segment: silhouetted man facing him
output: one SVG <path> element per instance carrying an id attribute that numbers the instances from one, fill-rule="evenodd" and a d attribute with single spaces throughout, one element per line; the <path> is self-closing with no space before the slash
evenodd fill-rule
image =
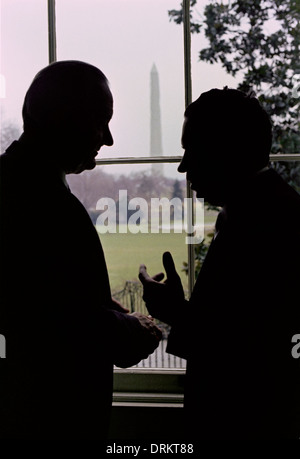
<path id="1" fill-rule="evenodd" d="M 0 332 L 6 339 L 6 358 L 0 360 L 0 438 L 76 438 L 106 439 L 111 404 L 113 364 L 124 367 L 131 366 L 152 353 L 159 343 L 160 332 L 149 318 L 138 313 L 130 314 L 112 299 L 106 265 L 99 237 L 85 209 L 70 191 L 65 179 L 65 174 L 76 173 L 95 167 L 95 157 L 102 146 L 114 144 L 108 125 L 113 113 L 113 101 L 106 77 L 97 67 L 77 61 L 62 61 L 50 65 L 37 74 L 26 95 L 23 108 L 24 132 L 18 141 L 13 142 L 1 158 L 1 276 Z"/>
<path id="2" fill-rule="evenodd" d="M 300 329 L 299 281 L 300 277 L 300 196 L 273 169 L 268 167 L 272 136 L 270 120 L 256 98 L 236 90 L 225 88 L 204 93 L 186 109 L 182 137 L 182 144 L 185 152 L 178 170 L 186 173 L 198 197 L 203 197 L 211 204 L 223 207 L 216 221 L 216 231 L 189 301 L 185 301 L 181 283 L 170 254 L 165 252 L 163 260 L 167 276 L 166 284 L 158 282 L 162 275 L 150 278 L 143 264 L 140 269 L 140 278 L 144 286 L 144 298 L 151 314 L 172 325 L 167 351 L 187 359 L 185 399 L 187 437 L 194 439 L 272 439 L 300 438 L 300 392 L 299 361 L 292 356 L 293 337 Z"/>

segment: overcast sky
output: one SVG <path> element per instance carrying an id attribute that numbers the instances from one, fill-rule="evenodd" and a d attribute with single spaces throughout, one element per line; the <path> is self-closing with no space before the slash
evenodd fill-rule
<path id="1" fill-rule="evenodd" d="M 163 151 L 165 155 L 175 155 L 182 154 L 180 139 L 184 107 L 183 36 L 182 27 L 169 22 L 168 9 L 178 9 L 181 0 L 56 0 L 57 52 L 57 60 L 74 59 L 83 60 L 99 67 L 107 75 L 114 97 L 114 116 L 111 122 L 111 128 L 115 143 L 112 148 L 104 147 L 101 151 L 101 156 L 148 156 L 150 145 L 150 76 L 151 66 L 155 63 L 159 73 L 160 82 L 162 131 L 163 135 Z M 21 110 L 25 93 L 36 73 L 48 64 L 47 0 L 1 0 L 1 74 L 5 76 L 6 84 L 6 96 L 2 101 L 2 121 L 10 120 L 22 127 Z M 206 44 L 203 35 L 192 36 L 193 99 L 197 98 L 201 92 L 226 85 L 234 87 L 238 84 L 219 67 L 198 62 L 198 51 Z M 174 165 L 165 167 L 166 173 L 173 176 L 176 170 Z M 198 10 L 201 16 L 202 7 L 209 0 L 200 0 Z M 121 171 L 120 167 L 115 166 L 115 171 Z"/>

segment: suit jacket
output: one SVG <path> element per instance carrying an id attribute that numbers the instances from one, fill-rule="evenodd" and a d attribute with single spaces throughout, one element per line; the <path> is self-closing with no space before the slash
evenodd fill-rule
<path id="1" fill-rule="evenodd" d="M 169 351 L 187 358 L 187 377 L 185 397 L 187 416 L 187 435 L 196 438 L 237 439 L 300 438 L 300 361 L 292 356 L 292 337 L 300 332 L 300 309 L 299 292 L 300 270 L 300 196 L 278 176 L 274 170 L 269 169 L 244 184 L 244 189 L 237 190 L 236 197 L 224 205 L 217 222 L 216 235 L 210 246 L 189 302 L 186 324 L 173 328 L 169 341 Z"/>
<path id="2" fill-rule="evenodd" d="M 1 159 L 1 184 L 0 333 L 6 337 L 7 359 L 0 359 L 0 438 L 106 438 L 112 394 L 113 363 L 133 351 L 132 333 L 139 324 L 136 318 L 111 310 L 111 294 L 104 255 L 98 235 L 85 209 L 68 188 L 50 162 L 42 158 L 43 152 L 26 151 L 18 142 L 14 142 Z"/>

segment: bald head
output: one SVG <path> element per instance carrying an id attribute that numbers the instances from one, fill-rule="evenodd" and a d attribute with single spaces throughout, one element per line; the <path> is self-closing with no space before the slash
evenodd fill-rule
<path id="1" fill-rule="evenodd" d="M 51 131 L 54 135 L 57 131 L 61 135 L 66 128 L 78 127 L 93 122 L 96 118 L 100 119 L 106 116 L 107 106 L 112 105 L 112 97 L 109 90 L 107 78 L 99 69 L 89 64 L 78 61 L 61 61 L 52 64 L 41 70 L 35 77 L 26 94 L 23 107 L 24 131 Z"/>
<path id="2" fill-rule="evenodd" d="M 107 127 L 112 115 L 113 107 L 113 100 L 106 76 L 97 68 L 89 64 L 78 61 L 61 61 L 52 64 L 41 70 L 35 77 L 26 94 L 23 107 L 24 134 L 27 138 L 36 139 L 43 143 L 45 141 L 53 147 L 53 154 L 59 150 L 60 157 L 62 161 L 62 151 L 68 150 L 76 161 L 75 156 L 79 154 L 78 148 L 92 150 L 92 154 L 104 144 L 112 144 L 112 138 L 102 141 L 101 136 L 96 141 L 97 133 Z"/>

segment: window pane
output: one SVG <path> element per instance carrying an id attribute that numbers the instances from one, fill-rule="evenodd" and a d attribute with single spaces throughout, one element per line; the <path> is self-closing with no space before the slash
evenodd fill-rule
<path id="1" fill-rule="evenodd" d="M 114 98 L 114 115 L 110 125 L 114 140 L 114 146 L 110 148 L 104 147 L 101 151 L 101 157 L 148 156 L 150 152 L 151 99 L 151 72 L 155 81 L 152 86 L 156 86 L 153 97 L 157 100 L 160 110 L 154 108 L 155 116 L 161 116 L 161 142 L 159 138 L 159 123 L 155 125 L 156 142 L 161 143 L 161 147 L 156 149 L 157 154 L 174 155 L 181 154 L 180 140 L 184 109 L 183 44 L 182 27 L 169 22 L 168 10 L 174 7 L 174 0 L 85 0 L 66 0 L 57 2 L 57 59 L 76 59 L 86 61 L 99 67 L 106 75 L 109 81 Z M 118 171 L 122 171 L 122 166 L 118 166 Z"/>
<path id="2" fill-rule="evenodd" d="M 20 135 L 22 128 L 22 118 L 21 114 L 24 97 L 27 90 L 36 73 L 48 64 L 48 53 L 47 12 L 47 1 L 25 0 L 1 0 L 1 66 L 2 86 L 5 80 L 5 94 L 0 94 L 5 97 L 1 99 L 1 152 L 3 152 L 8 145 Z"/>
<path id="3" fill-rule="evenodd" d="M 148 314 L 142 299 L 142 287 L 138 279 L 138 270 L 141 263 L 145 264 L 150 275 L 156 274 L 163 271 L 162 256 L 165 251 L 171 251 L 177 269 L 186 292 L 188 287 L 188 279 L 184 265 L 187 261 L 186 227 L 184 221 L 185 176 L 178 173 L 176 164 L 170 164 L 170 175 L 152 173 L 150 165 L 123 165 L 123 175 L 116 173 L 116 166 L 99 166 L 92 171 L 87 171 L 82 174 L 68 176 L 68 180 L 71 190 L 85 205 L 98 231 L 105 254 L 113 296 L 131 311 L 138 311 Z M 183 367 L 184 362 L 165 353 L 166 346 L 169 329 L 166 325 L 160 323 L 164 336 L 160 348 L 147 362 L 142 362 L 139 366 L 161 367 L 166 368 Z M 157 201 L 153 202 L 153 198 L 165 203 L 165 207 L 160 209 L 157 216 Z"/>
<path id="4" fill-rule="evenodd" d="M 99 233 L 104 248 L 109 270 L 112 290 L 117 291 L 128 280 L 137 280 L 138 265 L 145 262 L 150 273 L 160 272 L 163 268 L 161 258 L 162 252 L 168 250 L 172 252 L 185 288 L 187 288 L 187 278 L 182 269 L 183 262 L 187 260 L 186 233 L 183 220 L 179 219 L 184 217 L 184 209 L 174 210 L 171 201 L 174 197 L 184 205 L 185 187 L 185 175 L 176 172 L 177 164 L 170 164 L 173 175 L 153 175 L 148 165 L 122 165 L 123 171 L 121 175 L 116 173 L 117 166 L 97 166 L 94 170 L 85 172 L 79 175 L 69 175 L 67 179 L 72 191 L 86 207 Z M 153 220 L 158 202 L 151 203 L 152 198 L 165 199 L 165 218 L 161 214 Z"/>

